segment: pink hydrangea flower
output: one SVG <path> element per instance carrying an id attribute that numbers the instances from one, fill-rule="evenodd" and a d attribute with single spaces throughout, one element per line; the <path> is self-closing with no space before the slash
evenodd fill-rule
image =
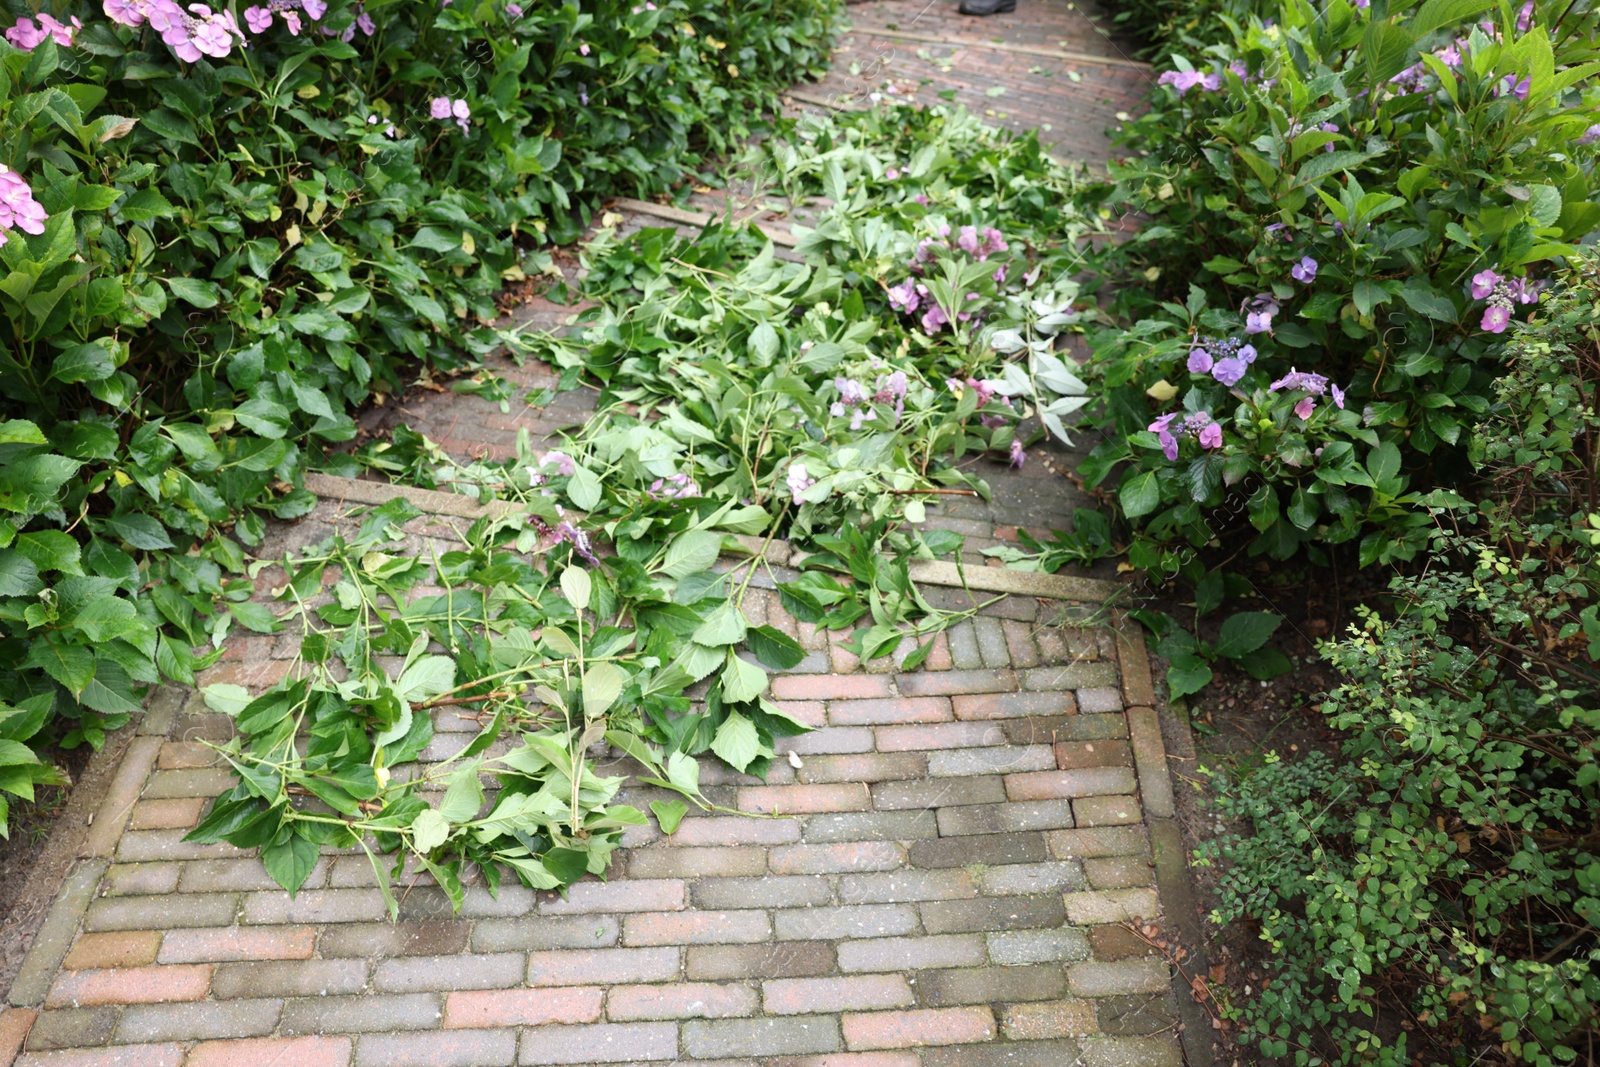
<path id="1" fill-rule="evenodd" d="M 1213 421 L 1201 428 L 1198 435 L 1198 440 L 1202 448 L 1209 450 L 1221 447 L 1223 440 L 1221 424 Z"/>
<path id="2" fill-rule="evenodd" d="M 0 245 L 6 240 L 5 231 L 15 228 L 33 235 L 43 234 L 49 216 L 33 198 L 31 187 L 18 173 L 0 164 Z"/>
<path id="3" fill-rule="evenodd" d="M 1306 396 L 1299 401 L 1295 406 L 1293 410 L 1296 415 L 1303 420 L 1308 419 L 1314 411 L 1316 406 L 1315 399 L 1311 396 Z"/>
<path id="4" fill-rule="evenodd" d="M 246 8 L 243 12 L 247 28 L 253 33 L 259 34 L 265 32 L 272 24 L 272 13 L 270 9 L 254 5 Z"/>
<path id="5" fill-rule="evenodd" d="M 231 11 L 214 12 L 204 4 L 191 4 L 187 12 L 172 4 L 163 6 L 152 5 L 147 17 L 151 26 L 161 34 L 162 39 L 178 58 L 186 62 L 196 62 L 203 56 L 222 59 L 230 53 L 236 40 L 242 42 L 244 38 Z"/>
<path id="6" fill-rule="evenodd" d="M 1481 323 L 1481 328 L 1485 331 L 1498 334 L 1504 332 L 1510 324 L 1511 318 L 1511 308 L 1502 306 L 1491 306 L 1485 310 Z"/>
<path id="7" fill-rule="evenodd" d="M 432 118 L 439 120 L 449 119 L 451 114 L 451 102 L 448 96 L 434 97 L 430 102 L 430 114 Z"/>
<path id="8" fill-rule="evenodd" d="M 455 119 L 456 123 L 462 131 L 466 132 L 469 128 L 470 109 L 465 100 L 457 99 L 451 103 L 451 112 Z"/>
<path id="9" fill-rule="evenodd" d="M 807 490 L 816 484 L 816 479 L 809 476 L 806 466 L 802 463 L 794 463 L 789 468 L 786 479 L 786 484 L 792 495 L 793 503 L 797 505 L 801 504 L 803 495 Z"/>

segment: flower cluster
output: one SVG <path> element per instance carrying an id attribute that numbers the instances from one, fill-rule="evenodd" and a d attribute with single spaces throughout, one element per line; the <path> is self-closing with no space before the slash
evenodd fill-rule
<path id="1" fill-rule="evenodd" d="M 536 486 L 542 485 L 546 481 L 545 470 L 554 467 L 554 476 L 570 477 L 576 473 L 576 463 L 572 458 L 558 451 L 552 451 L 535 457 L 538 461 L 538 467 L 529 466 L 524 468 L 529 476 L 531 485 Z"/>
<path id="2" fill-rule="evenodd" d="M 432 98 L 430 105 L 430 114 L 432 118 L 443 121 L 454 120 L 464 134 L 469 130 L 470 107 L 464 99 L 452 99 L 448 95 Z"/>
<path id="3" fill-rule="evenodd" d="M 312 21 L 319 21 L 327 11 L 327 3 L 323 0 L 271 0 L 266 6 L 254 5 L 246 8 L 243 12 L 246 24 L 250 31 L 257 34 L 265 32 L 272 24 L 275 15 L 282 19 L 292 35 L 298 35 L 302 29 L 301 12 Z"/>
<path id="4" fill-rule="evenodd" d="M 371 37 L 376 31 L 376 23 L 364 9 L 363 4 L 357 3 L 355 7 L 356 19 L 342 31 L 338 31 L 326 26 L 322 27 L 322 33 L 326 36 L 334 36 L 336 32 L 342 42 L 347 43 L 352 41 L 357 30 L 361 31 L 364 36 Z"/>
<path id="5" fill-rule="evenodd" d="M 1197 439 L 1202 449 L 1209 450 L 1220 447 L 1223 441 L 1221 424 L 1215 421 L 1208 412 L 1195 412 L 1184 416 L 1175 429 L 1173 425 L 1180 417 L 1180 413 L 1174 412 L 1159 417 L 1146 428 L 1157 435 L 1164 454 L 1169 461 L 1177 460 L 1179 449 L 1179 436 L 1190 436 Z"/>
<path id="6" fill-rule="evenodd" d="M 830 416 L 843 417 L 848 410 L 851 414 L 850 430 L 854 432 L 860 429 L 864 422 L 877 420 L 873 404 L 893 404 L 897 424 L 902 414 L 909 383 L 904 371 L 897 370 L 890 374 L 878 376 L 870 393 L 862 382 L 838 376 L 833 383 L 841 397 L 830 406 Z"/>
<path id="7" fill-rule="evenodd" d="M 1208 374 L 1221 384 L 1230 388 L 1239 382 L 1257 358 L 1257 351 L 1254 346 L 1233 337 L 1222 339 L 1206 337 L 1199 339 L 1189 355 L 1186 366 L 1190 373 L 1199 375 Z"/>
<path id="8" fill-rule="evenodd" d="M 1157 83 L 1161 85 L 1171 85 L 1181 97 L 1190 89 L 1197 88 L 1204 92 L 1215 92 L 1220 90 L 1223 84 L 1221 74 L 1216 72 L 1203 73 L 1199 71 L 1182 71 L 1174 70 L 1165 72 L 1158 78 Z"/>
<path id="9" fill-rule="evenodd" d="M 1512 310 L 1515 304 L 1529 304 L 1537 302 L 1541 283 L 1531 283 L 1525 278 L 1504 278 L 1491 269 L 1486 269 L 1473 276 L 1471 283 L 1472 298 L 1487 300 L 1487 306 L 1480 325 L 1483 330 L 1493 333 L 1503 333 L 1510 323 Z"/>
<path id="10" fill-rule="evenodd" d="M 963 382 L 958 379 L 946 379 L 946 385 L 952 395 L 959 399 L 967 387 L 975 391 L 977 399 L 976 407 L 981 412 L 993 401 L 998 390 L 1002 383 L 995 380 L 981 380 L 969 377 Z M 982 425 L 992 428 L 1008 422 L 1006 416 L 996 413 L 980 415 Z M 1010 398 L 1001 396 L 998 402 L 999 406 L 1015 412 Z"/>
<path id="11" fill-rule="evenodd" d="M 4 32 L 5 39 L 16 48 L 30 52 L 48 38 L 54 40 L 57 45 L 68 48 L 73 44 L 75 32 L 83 27 L 79 18 L 73 17 L 70 26 L 59 21 L 47 13 L 40 12 L 37 16 L 37 22 L 32 18 L 24 17 Z"/>
<path id="12" fill-rule="evenodd" d="M 793 503 L 797 505 L 801 504 L 803 495 L 807 490 L 816 484 L 817 479 L 809 476 L 806 466 L 801 463 L 794 463 L 789 467 L 786 480 L 786 484 L 792 495 Z"/>
<path id="13" fill-rule="evenodd" d="M 1311 372 L 1300 372 L 1292 367 L 1288 375 L 1269 385 L 1269 392 L 1274 393 L 1284 390 L 1291 391 L 1304 391 L 1307 395 L 1296 404 L 1294 411 L 1300 419 L 1308 419 L 1316 408 L 1316 398 L 1329 395 L 1340 410 L 1345 408 L 1345 393 L 1340 387 L 1333 385 L 1326 376 Z"/>
<path id="14" fill-rule="evenodd" d="M 197 62 L 203 55 L 221 59 L 229 55 L 235 43 L 243 44 L 245 39 L 231 10 L 214 11 L 204 4 L 190 4 L 187 10 L 171 0 L 104 0 L 104 11 L 113 22 L 134 28 L 147 24 L 157 32 L 178 58 L 186 62 Z M 325 10 L 327 4 L 312 0 Z"/>
<path id="15" fill-rule="evenodd" d="M 690 475 L 677 473 L 653 482 L 647 491 L 648 495 L 654 500 L 676 500 L 697 498 L 702 495 L 700 488 Z"/>
<path id="16" fill-rule="evenodd" d="M 0 246 L 7 242 L 6 231 L 16 228 L 33 235 L 44 233 L 44 223 L 50 217 L 33 198 L 31 188 L 18 173 L 0 164 Z"/>

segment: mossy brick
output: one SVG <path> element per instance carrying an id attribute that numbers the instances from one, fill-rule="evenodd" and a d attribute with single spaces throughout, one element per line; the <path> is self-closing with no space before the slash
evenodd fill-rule
<path id="1" fill-rule="evenodd" d="M 1155 947 L 1128 927 L 1120 924 L 1104 924 L 1086 927 L 1090 939 L 1092 958 L 1100 960 L 1116 960 L 1156 954 Z"/>
<path id="2" fill-rule="evenodd" d="M 1055 767 L 1054 753 L 1048 744 L 1028 746 L 1003 745 L 985 748 L 972 748 L 934 752 L 929 757 L 929 773 L 934 777 L 956 777 L 972 775 L 1012 774 L 1050 770 Z"/>
<path id="3" fill-rule="evenodd" d="M 948 805 L 966 805 L 997 804 L 1005 802 L 1003 779 L 997 776 L 975 776 L 947 779 L 881 783 L 872 787 L 874 807 L 879 810 L 910 810 L 942 807 Z"/>
<path id="4" fill-rule="evenodd" d="M 824 942 L 790 942 L 786 943 L 755 945 L 719 945 L 691 946 L 686 951 L 684 971 L 689 979 L 700 980 L 801 978 L 828 974 L 836 968 L 835 946 Z"/>
<path id="5" fill-rule="evenodd" d="M 249 999 L 222 1002 L 154 1004 L 132 1005 L 122 1010 L 114 1036 L 116 1043 L 208 1040 L 266 1036 L 276 1029 L 285 1002 L 277 999 Z"/>
<path id="6" fill-rule="evenodd" d="M 284 1002 L 279 1031 L 285 1035 L 355 1033 L 437 1029 L 442 1016 L 442 1001 L 438 995 L 429 993 L 394 995 L 367 994 L 363 995 L 296 998 Z"/>
<path id="7" fill-rule="evenodd" d="M 363 959 L 305 960 L 235 962 L 218 965 L 212 984 L 213 997 L 220 1000 L 254 997 L 320 996 L 358 993 L 366 986 L 368 965 Z"/>
<path id="8" fill-rule="evenodd" d="M 154 963 L 161 943 L 162 935 L 156 931 L 117 931 L 101 933 L 87 933 L 80 937 L 62 964 L 63 969 L 74 970 L 109 968 L 125 968 Z"/>
<path id="9" fill-rule="evenodd" d="M 842 1047 L 838 1018 L 828 1015 L 773 1017 L 745 1020 L 695 1020 L 683 1024 L 683 1046 L 690 1056 L 703 1059 L 718 1057 L 763 1057 L 833 1052 Z"/>
<path id="10" fill-rule="evenodd" d="M 40 1011 L 34 1020 L 26 1040 L 26 1048 L 33 1051 L 99 1046 L 109 1041 L 117 1022 L 117 1010 L 112 1007 L 95 1007 Z"/>
<path id="11" fill-rule="evenodd" d="M 1045 859 L 1048 854 L 1042 833 L 1011 833 L 972 837 L 957 837 L 915 842 L 907 857 L 913 866 L 927 868 L 944 868 L 963 867 L 977 864 L 996 865 L 1037 862 Z"/>
<path id="12" fill-rule="evenodd" d="M 984 897 L 968 900 L 929 901 L 919 905 L 924 930 L 931 934 L 978 932 L 1060 926 L 1065 920 L 1065 907 L 1060 894 L 1045 894 L 1036 896 Z"/>
<path id="13" fill-rule="evenodd" d="M 808 843 L 875 842 L 910 841 L 935 838 L 938 831 L 935 817 L 932 811 L 878 811 L 811 815 L 804 823 L 803 840 Z M 779 852 L 787 850 L 773 849 L 774 863 Z"/>
<path id="14" fill-rule="evenodd" d="M 379 961 L 374 969 L 372 983 L 374 989 L 388 993 L 508 988 L 522 985 L 526 969 L 526 955 L 516 952 L 395 957 Z"/>
<path id="15" fill-rule="evenodd" d="M 318 952 L 324 957 L 362 957 L 373 959 L 394 956 L 433 955 L 461 952 L 466 947 L 469 931 L 481 932 L 490 923 L 480 923 L 473 927 L 462 921 L 441 920 L 437 921 L 340 923 L 322 928 L 318 941 Z M 494 947 L 474 943 L 475 951 L 496 951 L 536 946 L 519 944 Z M 535 929 L 543 924 L 531 919 L 524 926 Z"/>
<path id="16" fill-rule="evenodd" d="M 785 909 L 774 913 L 775 928 L 778 941 L 829 940 L 844 938 L 877 937 L 905 934 L 917 928 L 918 920 L 914 909 L 903 905 L 879 904 L 854 905 Z"/>
<path id="17" fill-rule="evenodd" d="M 1062 997 L 1067 989 L 1064 969 L 1057 965 L 988 966 L 925 970 L 916 974 L 914 985 L 920 1003 L 931 1007 L 1052 1000 Z"/>

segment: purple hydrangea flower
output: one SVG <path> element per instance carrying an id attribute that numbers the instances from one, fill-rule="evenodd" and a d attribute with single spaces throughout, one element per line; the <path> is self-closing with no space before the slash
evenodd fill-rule
<path id="1" fill-rule="evenodd" d="M 1335 405 L 1342 411 L 1345 407 L 1345 391 L 1338 386 L 1330 384 L 1330 392 Z"/>
<path id="2" fill-rule="evenodd" d="M 1246 316 L 1245 332 L 1251 335 L 1266 332 L 1271 333 L 1273 313 L 1269 311 L 1261 311 L 1259 312 L 1248 312 Z"/>
<path id="3" fill-rule="evenodd" d="M 1499 334 L 1506 330 L 1511 320 L 1511 308 L 1502 306 L 1491 306 L 1485 310 L 1480 327 L 1487 332 Z"/>
<path id="4" fill-rule="evenodd" d="M 1196 348 L 1191 351 L 1187 361 L 1187 370 L 1193 374 L 1205 374 L 1211 372 L 1215 362 L 1209 353 L 1203 348 Z"/>
<path id="5" fill-rule="evenodd" d="M 1157 434 L 1159 442 L 1168 461 L 1176 460 L 1178 453 L 1178 443 L 1176 438 L 1170 430 L 1170 425 L 1177 417 L 1177 413 L 1171 413 L 1159 417 L 1147 427 L 1148 431 Z"/>
<path id="6" fill-rule="evenodd" d="M 1198 434 L 1198 439 L 1202 448 L 1209 450 L 1221 447 L 1223 440 L 1221 424 L 1213 421 L 1204 426 Z"/>
<path id="7" fill-rule="evenodd" d="M 1594 144 L 1600 140 L 1600 122 L 1588 127 L 1576 140 L 1576 144 L 1580 146 L 1586 146 Z"/>
<path id="8" fill-rule="evenodd" d="M 1309 256 L 1303 256 L 1291 269 L 1290 274 L 1293 279 L 1304 284 L 1308 284 L 1315 280 L 1319 266 L 1318 261 Z"/>
<path id="9" fill-rule="evenodd" d="M 1495 287 L 1501 280 L 1501 276 L 1491 269 L 1486 269 L 1473 276 L 1471 283 L 1471 294 L 1474 299 L 1484 299 L 1488 297 Z"/>
<path id="10" fill-rule="evenodd" d="M 888 289 L 889 302 L 896 311 L 909 314 L 915 312 L 919 304 L 919 299 L 915 284 L 910 278 L 899 285 Z"/>
<path id="11" fill-rule="evenodd" d="M 1316 406 L 1314 398 L 1310 396 L 1306 396 L 1295 405 L 1294 412 L 1297 416 L 1303 420 L 1308 419 L 1314 411 Z"/>
<path id="12" fill-rule="evenodd" d="M 802 463 L 793 463 L 789 468 L 786 480 L 786 484 L 792 495 L 792 502 L 797 505 L 802 503 L 802 496 L 808 489 L 815 485 L 817 480 L 809 476 L 806 466 Z"/>
<path id="13" fill-rule="evenodd" d="M 1248 369 L 1249 363 L 1237 354 L 1217 361 L 1211 371 L 1213 377 L 1220 383 L 1230 388 L 1238 383 L 1244 376 Z"/>

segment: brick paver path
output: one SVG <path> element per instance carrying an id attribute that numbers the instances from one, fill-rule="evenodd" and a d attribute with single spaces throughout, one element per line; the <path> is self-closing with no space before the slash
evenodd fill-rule
<path id="1" fill-rule="evenodd" d="M 588 879 L 563 897 L 504 886 L 497 900 L 475 885 L 457 917 L 435 887 L 415 885 L 390 925 L 364 856 L 326 855 L 296 900 L 273 886 L 254 855 L 180 840 L 232 778 L 201 741 L 226 739 L 233 727 L 190 694 L 166 689 L 153 700 L 0 1016 L 0 1063 L 31 1067 L 208 1067 L 690 1063 L 707 1067 L 1172 1067 L 1182 1063 L 1172 969 L 1143 934 L 1182 924 L 1171 790 L 1142 640 L 1096 604 L 1010 597 L 947 632 L 921 671 L 899 674 L 887 660 L 863 666 L 824 634 L 788 618 L 769 588 L 753 588 L 746 613 L 795 634 L 811 652 L 798 669 L 775 678 L 774 697 L 815 730 L 779 745 L 799 758 L 775 763 L 766 783 L 707 765 L 702 780 L 718 804 L 781 818 L 693 814 L 670 839 L 646 827 L 630 835 L 606 882 Z M 839 72 L 809 94 L 857 92 L 871 80 L 932 78 L 918 96 L 949 86 L 1002 122 L 1054 126 L 1061 154 L 1103 159 L 1102 126 L 1135 103 L 1145 74 L 1133 66 L 1047 59 L 1041 49 L 1117 58 L 1117 52 L 1070 3 L 1024 0 L 1020 17 L 976 24 L 919 0 L 891 0 L 850 9 L 860 29 L 843 43 Z M 588 415 L 588 392 L 503 416 L 479 399 L 439 393 L 370 416 L 370 431 L 404 420 L 460 456 L 508 453 L 519 428 L 542 436 Z M 991 468 L 995 504 L 948 501 L 935 522 L 969 535 L 969 553 L 1028 528 L 1062 527 L 1078 500 L 1039 453 L 1022 475 Z M 203 679 L 266 687 L 285 674 L 298 639 L 242 635 Z M 275 529 L 264 556 L 315 541 L 350 519 L 348 505 L 327 499 L 305 521 Z M 459 749 L 474 726 L 439 708 L 430 760 Z M 502 366 L 520 388 L 550 383 L 547 368 Z M 426 517 L 410 527 L 418 539 L 448 539 L 450 524 Z M 569 311 L 536 303 L 522 317 L 557 326 Z M 962 590 L 928 588 L 941 607 L 965 606 Z M 657 794 L 636 786 L 620 799 L 642 807 Z M 848 70 L 872 49 L 882 69 Z M 986 84 L 1007 84 L 1007 96 L 984 97 Z"/>

